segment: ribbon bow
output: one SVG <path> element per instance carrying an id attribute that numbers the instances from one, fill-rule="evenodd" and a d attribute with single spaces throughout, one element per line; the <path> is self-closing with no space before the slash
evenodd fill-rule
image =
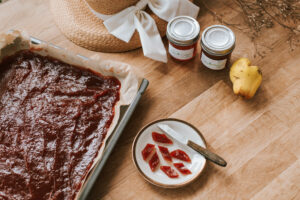
<path id="1" fill-rule="evenodd" d="M 199 11 L 199 7 L 187 0 L 140 0 L 136 5 L 127 8 L 116 14 L 109 16 L 105 17 L 99 13 L 96 16 L 102 19 L 104 18 L 104 24 L 107 29 L 111 34 L 120 39 L 126 42 L 129 42 L 133 35 L 136 29 L 138 31 L 140 38 L 144 55 L 155 60 L 167 63 L 167 56 L 166 51 L 154 20 L 148 13 L 143 10 L 148 6 L 157 16 L 166 21 L 169 21 L 175 17 L 181 15 L 186 15 L 195 18 L 197 17 Z M 97 11 L 93 11 L 94 13 Z"/>

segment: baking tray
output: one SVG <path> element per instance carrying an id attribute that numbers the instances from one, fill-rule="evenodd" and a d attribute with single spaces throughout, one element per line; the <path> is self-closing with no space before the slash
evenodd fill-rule
<path id="1" fill-rule="evenodd" d="M 107 141 L 106 144 L 101 160 L 95 165 L 93 170 L 90 173 L 84 184 L 83 189 L 81 193 L 78 198 L 78 200 L 84 200 L 88 199 L 88 196 L 92 188 L 103 168 L 107 160 L 123 131 L 139 102 L 141 97 L 148 86 L 149 82 L 147 79 L 143 79 L 141 83 L 138 91 L 133 101 L 130 105 L 122 106 L 120 108 L 120 117 L 118 122 L 115 128 L 110 136 Z M 33 37 L 31 37 L 31 42 L 34 44 L 40 44 L 45 42 L 43 41 Z M 82 58 L 83 59 L 88 60 L 90 59 L 86 57 L 78 54 L 76 55 Z M 57 46 L 50 43 L 48 44 L 52 46 L 55 48 L 62 49 L 62 48 Z"/>

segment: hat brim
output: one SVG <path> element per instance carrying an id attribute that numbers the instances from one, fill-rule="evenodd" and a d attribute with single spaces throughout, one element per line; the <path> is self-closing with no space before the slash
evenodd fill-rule
<path id="1" fill-rule="evenodd" d="M 53 15 L 55 21 L 57 25 L 63 34 L 70 40 L 76 44 L 80 46 L 94 51 L 109 52 L 122 52 L 132 50 L 141 47 L 139 36 L 137 32 L 135 32 L 129 43 L 127 43 L 117 38 L 109 33 L 103 24 L 103 20 L 96 17 L 90 10 L 86 3 L 82 0 L 71 1 L 67 0 L 50 0 L 50 8 Z M 162 20 L 154 14 L 151 10 L 147 8 L 146 10 L 151 16 L 155 21 L 158 29 L 161 36 L 165 36 L 167 23 L 166 21 Z"/>

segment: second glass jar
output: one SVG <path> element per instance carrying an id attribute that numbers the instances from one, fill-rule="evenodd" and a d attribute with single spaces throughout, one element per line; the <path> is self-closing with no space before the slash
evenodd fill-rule
<path id="1" fill-rule="evenodd" d="M 220 70 L 225 68 L 229 64 L 232 51 L 234 50 L 235 44 L 235 36 L 232 30 L 225 26 L 221 25 L 214 25 L 207 28 L 203 31 L 200 44 L 202 49 L 201 48 L 201 53 L 200 57 L 202 64 L 208 68 L 215 70 Z"/>

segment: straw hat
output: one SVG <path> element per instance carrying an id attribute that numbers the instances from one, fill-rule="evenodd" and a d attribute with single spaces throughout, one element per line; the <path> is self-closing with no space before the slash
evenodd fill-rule
<path id="1" fill-rule="evenodd" d="M 103 23 L 103 21 L 94 15 L 90 8 L 99 13 L 106 15 L 110 15 L 115 14 L 130 6 L 134 5 L 140 0 L 50 0 L 50 8 L 56 23 L 59 28 L 65 35 L 69 39 L 76 44 L 83 47 L 94 51 L 111 52 L 123 52 L 141 47 L 139 36 L 137 32 L 135 32 L 129 43 L 127 43 L 117 38 L 109 33 Z M 155 20 L 158 30 L 161 36 L 165 36 L 167 22 L 158 17 L 148 8 L 146 8 L 146 12 Z"/>

